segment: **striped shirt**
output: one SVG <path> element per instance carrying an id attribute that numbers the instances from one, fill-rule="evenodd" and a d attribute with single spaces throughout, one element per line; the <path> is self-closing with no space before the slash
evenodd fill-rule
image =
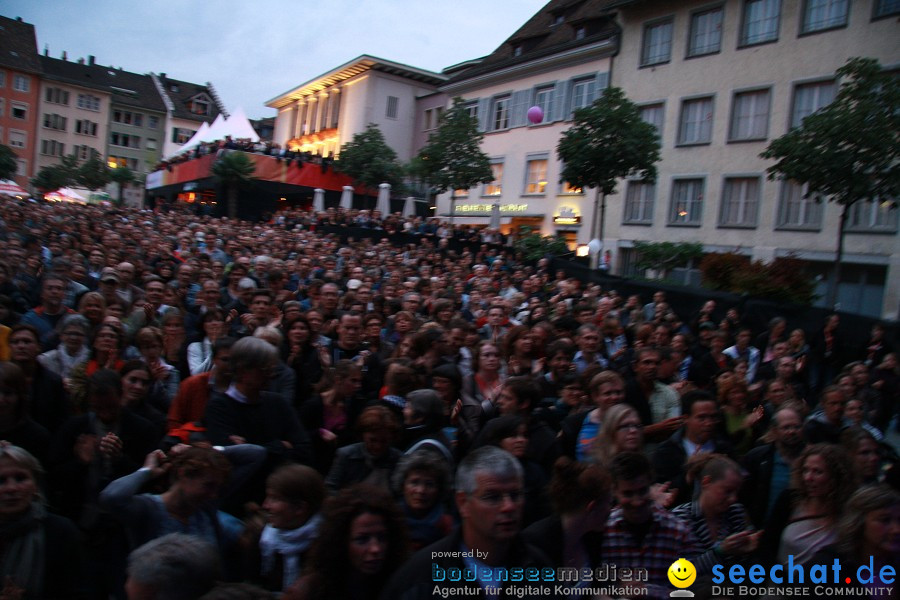
<path id="1" fill-rule="evenodd" d="M 746 511 L 742 504 L 738 503 L 732 504 L 721 517 L 717 534 L 714 538 L 709 529 L 707 519 L 700 509 L 699 502 L 695 501 L 681 505 L 673 509 L 671 513 L 686 523 L 692 530 L 702 553 L 695 558 L 691 559 L 699 575 L 710 574 L 713 566 L 717 564 L 730 564 L 732 557 L 722 554 L 714 549 L 720 542 L 732 534 L 751 529 L 753 529 Z"/>

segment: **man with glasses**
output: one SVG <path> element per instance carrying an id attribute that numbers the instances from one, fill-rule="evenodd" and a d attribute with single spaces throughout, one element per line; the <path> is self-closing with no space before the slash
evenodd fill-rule
<path id="1" fill-rule="evenodd" d="M 516 593 L 516 588 L 541 585 L 534 582 L 512 582 L 513 568 L 550 567 L 550 561 L 541 551 L 525 542 L 520 535 L 524 498 L 523 470 L 518 460 L 506 451 L 492 446 L 487 446 L 470 453 L 460 464 L 456 475 L 455 498 L 461 520 L 461 526 L 448 536 L 419 551 L 396 573 L 382 594 L 382 598 L 411 600 L 432 598 L 437 587 L 445 597 L 466 595 L 487 598 L 523 597 Z M 553 584 L 546 584 L 549 593 L 531 597 L 553 598 Z M 506 581 L 498 581 L 500 574 L 506 574 Z"/>
<path id="2" fill-rule="evenodd" d="M 718 407 L 712 395 L 707 391 L 695 390 L 685 394 L 681 399 L 682 411 L 685 416 L 684 425 L 664 442 L 657 447 L 653 455 L 653 465 L 659 483 L 668 483 L 676 494 L 675 506 L 691 501 L 693 488 L 687 483 L 685 465 L 690 457 L 701 452 L 709 452 L 730 455 L 733 447 L 725 440 L 715 436 L 719 418 Z"/>

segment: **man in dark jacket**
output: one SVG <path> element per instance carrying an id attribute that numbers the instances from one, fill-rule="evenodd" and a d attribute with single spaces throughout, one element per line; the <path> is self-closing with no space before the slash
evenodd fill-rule
<path id="1" fill-rule="evenodd" d="M 504 450 L 489 446 L 473 451 L 461 463 L 457 472 L 456 499 L 462 526 L 449 536 L 419 551 L 394 575 L 381 596 L 385 600 L 416 600 L 448 595 L 485 597 L 486 592 L 501 587 L 499 597 L 521 597 L 516 588 L 543 586 L 547 590 L 526 595 L 533 597 L 554 598 L 554 585 L 524 581 L 524 577 L 515 578 L 514 573 L 530 567 L 539 569 L 552 566 L 545 555 L 522 539 L 519 533 L 524 501 L 523 474 L 519 461 Z M 502 571 L 507 577 L 502 581 L 498 580 Z"/>

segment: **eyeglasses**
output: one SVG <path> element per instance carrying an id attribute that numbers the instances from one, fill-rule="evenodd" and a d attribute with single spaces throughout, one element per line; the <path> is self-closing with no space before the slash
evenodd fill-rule
<path id="1" fill-rule="evenodd" d="M 623 423 L 617 426 L 617 431 L 630 431 L 634 430 L 634 431 L 642 429 L 642 424 L 632 423 Z"/>
<path id="2" fill-rule="evenodd" d="M 503 504 L 504 499 L 508 498 L 511 502 L 516 503 L 524 500 L 524 492 L 520 490 L 505 492 L 497 492 L 487 493 L 476 497 L 483 503 L 493 506 L 499 506 Z"/>

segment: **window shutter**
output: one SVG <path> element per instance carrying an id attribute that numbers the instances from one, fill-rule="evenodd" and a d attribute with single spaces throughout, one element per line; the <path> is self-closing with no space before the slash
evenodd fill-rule
<path id="1" fill-rule="evenodd" d="M 510 128 L 525 126 L 526 120 L 528 105 L 528 101 L 531 94 L 531 90 L 521 90 L 513 93 L 510 105 Z"/>
<path id="2" fill-rule="evenodd" d="M 566 93 L 570 83 L 567 81 L 557 81 L 553 101 L 554 114 L 552 120 L 555 121 L 563 120 L 566 118 L 568 110 L 566 98 Z"/>
<path id="3" fill-rule="evenodd" d="M 488 123 L 490 122 L 490 114 L 489 116 L 491 99 L 489 98 L 480 98 L 478 101 L 478 126 L 480 131 L 486 131 Z"/>

